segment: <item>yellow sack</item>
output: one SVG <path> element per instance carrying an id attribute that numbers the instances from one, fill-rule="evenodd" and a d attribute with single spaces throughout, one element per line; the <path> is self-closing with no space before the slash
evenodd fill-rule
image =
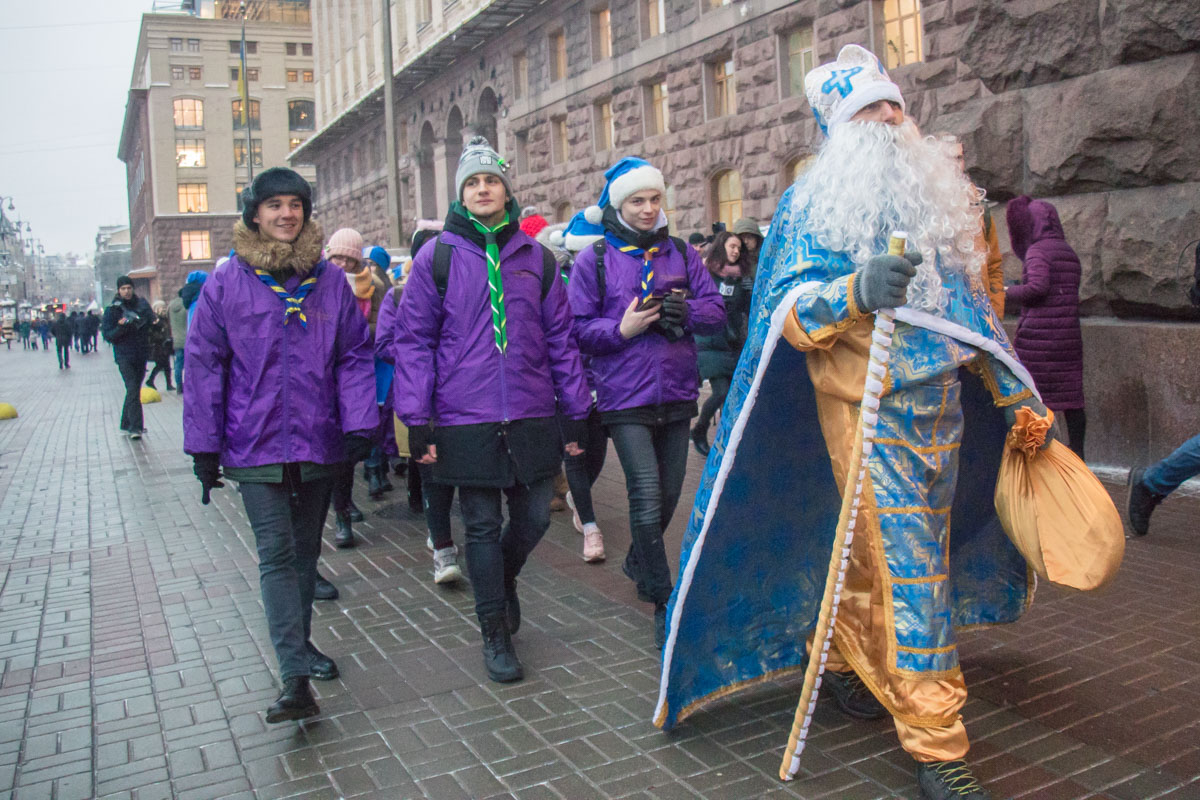
<path id="1" fill-rule="evenodd" d="M 393 415 L 394 429 L 396 443 L 399 457 L 410 458 L 410 451 L 408 439 L 408 430 L 405 425 L 401 422 L 398 416 Z"/>
<path id="2" fill-rule="evenodd" d="M 1123 557 L 1125 541 L 1121 519 L 1107 491 L 1076 454 L 1056 440 L 1044 450 L 1040 449 L 1052 421 L 1026 408 L 1017 409 L 1017 421 L 1008 436 L 995 491 L 995 508 L 1006 534 L 1038 575 L 1058 585 L 1083 590 L 1099 588 L 1115 575 Z"/>
<path id="3" fill-rule="evenodd" d="M 147 386 L 143 386 L 140 391 L 140 402 L 143 404 L 161 402 L 161 395 L 154 389 Z"/>

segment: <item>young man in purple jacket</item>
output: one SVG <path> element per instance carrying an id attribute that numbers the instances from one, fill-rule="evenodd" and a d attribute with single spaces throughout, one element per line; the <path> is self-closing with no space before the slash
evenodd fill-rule
<path id="1" fill-rule="evenodd" d="M 575 455 L 590 402 L 579 353 L 571 338 L 571 319 L 565 289 L 552 262 L 547 276 L 544 248 L 518 229 L 519 210 L 506 175 L 506 165 L 482 137 L 474 137 L 464 150 L 455 176 L 459 200 L 452 205 L 438 242 L 425 245 L 414 261 L 395 321 L 393 343 L 395 412 L 408 429 L 411 456 L 420 463 L 431 464 L 433 481 L 457 487 L 466 531 L 467 564 L 483 639 L 484 664 L 492 681 L 520 681 L 524 672 L 510 641 L 521 621 L 515 581 L 527 558 L 548 528 L 554 478 L 561 469 L 563 450 Z M 507 497 L 509 521 L 504 527 L 501 499 Z M 560 410 L 567 420 L 561 432 L 555 416 Z"/>
<path id="2" fill-rule="evenodd" d="M 193 457 L 204 504 L 223 477 L 237 481 L 257 545 L 262 597 L 283 683 L 282 693 L 266 712 L 267 723 L 306 718 L 319 713 L 308 679 L 332 680 L 338 676 L 337 665 L 311 643 L 311 612 L 322 528 L 330 503 L 334 475 L 340 463 L 360 461 L 369 452 L 378 423 L 371 339 L 342 271 L 321 258 L 323 237 L 319 225 L 311 219 L 311 188 L 299 174 L 283 167 L 262 171 L 244 196 L 243 220 L 234 225 L 234 257 L 214 271 L 197 301 L 186 344 L 187 381 L 184 393 L 184 450 Z"/>
<path id="3" fill-rule="evenodd" d="M 661 203 L 666 188 L 661 172 L 644 160 L 625 157 L 605 173 L 606 183 L 598 205 L 586 210 L 587 221 L 604 226 L 604 246 L 584 248 L 575 261 L 568 290 L 579 348 L 590 356 L 598 409 L 626 474 L 632 544 L 623 569 L 637 585 L 639 599 L 655 605 L 655 646 L 661 650 L 665 640 L 665 609 L 673 588 L 663 538 L 682 491 L 691 421 L 698 413 L 697 347 L 693 335 L 721 331 L 726 320 L 723 299 L 695 250 L 670 237 Z"/>

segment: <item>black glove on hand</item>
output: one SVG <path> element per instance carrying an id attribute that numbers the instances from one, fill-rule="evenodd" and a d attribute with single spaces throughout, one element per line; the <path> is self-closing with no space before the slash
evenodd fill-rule
<path id="1" fill-rule="evenodd" d="M 660 320 L 671 326 L 684 327 L 689 315 L 689 309 L 686 299 L 680 294 L 673 292 L 663 297 Z"/>
<path id="2" fill-rule="evenodd" d="M 427 454 L 430 446 L 435 444 L 432 426 L 427 424 L 408 428 L 408 436 L 410 457 L 414 462 L 418 461 Z"/>
<path id="3" fill-rule="evenodd" d="M 374 446 L 373 442 L 369 438 L 357 433 L 352 433 L 343 435 L 343 444 L 346 455 L 346 462 L 350 464 L 356 464 L 366 459 L 370 454 Z"/>
<path id="4" fill-rule="evenodd" d="M 904 305 L 907 300 L 906 294 L 909 283 L 916 274 L 916 268 L 923 260 L 919 252 L 912 252 L 904 256 L 882 255 L 874 256 L 868 260 L 867 264 L 857 271 L 854 283 L 854 299 L 861 312 L 872 312 L 882 308 L 894 308 Z"/>
<path id="5" fill-rule="evenodd" d="M 202 485 L 202 496 L 201 501 L 203 505 L 208 505 L 210 501 L 210 491 L 215 488 L 224 488 L 219 461 L 219 453 L 198 453 L 193 455 L 194 464 L 193 469 L 194 474 Z"/>
<path id="6" fill-rule="evenodd" d="M 563 444 L 575 443 L 581 450 L 585 450 L 587 435 L 587 426 L 585 420 L 576 420 L 563 417 L 560 421 L 560 425 Z"/>

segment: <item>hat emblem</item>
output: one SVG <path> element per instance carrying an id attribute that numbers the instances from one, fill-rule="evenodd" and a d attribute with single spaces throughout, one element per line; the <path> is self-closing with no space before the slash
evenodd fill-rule
<path id="1" fill-rule="evenodd" d="M 853 89 L 851 78 L 862 71 L 862 66 L 855 66 L 851 68 L 842 70 L 833 70 L 828 78 L 821 87 L 821 91 L 825 94 L 831 94 L 834 90 L 838 91 L 843 99 L 849 96 Z"/>
<path id="2" fill-rule="evenodd" d="M 493 162 L 490 156 L 484 155 L 479 156 L 479 161 L 481 165 L 491 165 Z"/>

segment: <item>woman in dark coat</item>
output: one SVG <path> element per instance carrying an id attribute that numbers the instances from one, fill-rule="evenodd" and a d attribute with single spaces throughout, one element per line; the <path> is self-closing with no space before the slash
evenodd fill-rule
<path id="1" fill-rule="evenodd" d="M 1084 409 L 1082 340 L 1079 319 L 1079 293 L 1081 266 L 1078 256 L 1066 241 L 1056 208 L 1048 202 L 1021 196 L 1008 203 L 1007 219 L 1013 252 L 1023 260 L 1022 282 L 1006 289 L 1006 301 L 1020 305 L 1020 316 L 1013 342 L 1018 355 L 1031 374 L 1044 404 L 1064 420 L 1071 448 L 1083 459 L 1086 422 Z"/>

